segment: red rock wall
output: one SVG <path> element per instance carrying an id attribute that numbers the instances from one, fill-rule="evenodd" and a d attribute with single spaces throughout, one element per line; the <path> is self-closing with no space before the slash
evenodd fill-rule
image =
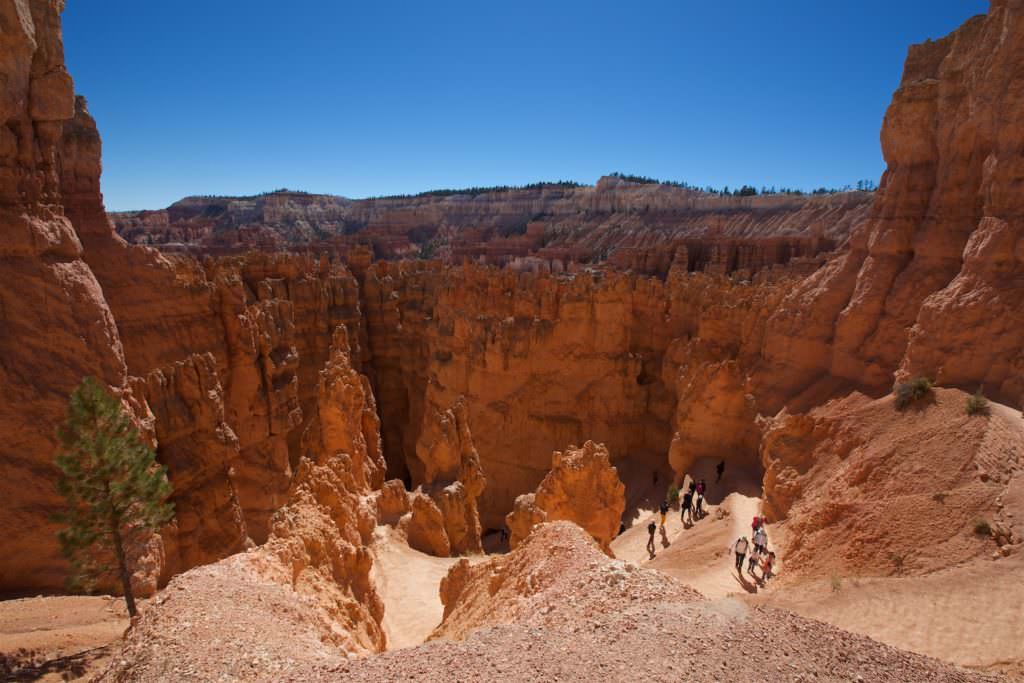
<path id="1" fill-rule="evenodd" d="M 82 258 L 82 244 L 65 212 L 67 201 L 60 183 L 61 126 L 74 115 L 73 85 L 64 65 L 57 3 L 34 0 L 27 2 L 4 0 L 0 2 L 0 22 L 4 27 L 0 56 L 4 78 L 0 84 L 0 294 L 0 437 L 0 460 L 3 464 L 0 493 L 4 503 L 0 508 L 0 591 L 61 586 L 66 568 L 58 553 L 54 526 L 48 519 L 62 503 L 53 486 L 57 471 L 53 463 L 56 445 L 55 428 L 65 416 L 67 396 L 89 374 L 112 386 L 122 387 L 127 377 L 119 332 L 94 274 Z"/>
<path id="2" fill-rule="evenodd" d="M 902 82 L 885 117 L 881 141 L 888 166 L 869 220 L 850 239 L 850 248 L 794 291 L 771 321 L 765 356 L 769 364 L 783 369 L 767 404 L 774 406 L 822 381 L 838 378 L 878 395 L 891 387 L 894 373 L 931 375 L 940 381 L 972 389 L 983 382 L 990 395 L 1016 403 L 1022 394 L 1021 288 L 1021 181 L 1024 171 L 1019 152 L 1024 138 L 1021 66 L 1024 62 L 1024 8 L 1019 1 L 996 0 L 986 17 L 976 17 L 946 38 L 910 48 Z"/>
<path id="3" fill-rule="evenodd" d="M 625 458 L 662 463 L 674 433 L 689 421 L 707 423 L 704 450 L 719 452 L 714 436 L 724 424 L 740 424 L 736 456 L 757 462 L 756 402 L 745 400 L 745 372 L 737 368 L 739 400 L 729 399 L 716 408 L 708 408 L 703 385 L 689 392 L 685 419 L 676 417 L 676 394 L 702 372 L 703 364 L 739 360 L 748 368 L 757 362 L 766 319 L 780 298 L 783 285 L 755 285 L 677 271 L 666 281 L 611 272 L 583 271 L 568 275 L 533 274 L 473 266 L 447 270 L 436 263 L 409 262 L 398 264 L 382 262 L 371 267 L 365 278 L 364 295 L 375 388 L 380 404 L 384 446 L 391 476 L 409 475 L 414 486 L 422 483 L 416 448 L 425 412 L 443 410 L 460 396 L 465 396 L 474 442 L 489 483 L 480 504 L 483 525 L 498 528 L 517 495 L 534 489 L 549 469 L 549 453 L 567 443 L 602 440 L 615 461 Z"/>

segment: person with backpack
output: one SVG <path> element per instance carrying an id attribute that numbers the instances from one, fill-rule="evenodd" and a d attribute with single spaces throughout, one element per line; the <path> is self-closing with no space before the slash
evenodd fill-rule
<path id="1" fill-rule="evenodd" d="M 756 534 L 761 525 L 761 516 L 754 516 L 751 524 L 752 530 L 752 534 Z"/>
<path id="2" fill-rule="evenodd" d="M 767 553 L 767 535 L 764 526 L 762 525 L 758 527 L 758 528 L 753 537 L 753 544 L 756 551 L 761 554 Z"/>
<path id="3" fill-rule="evenodd" d="M 666 517 L 669 509 L 669 505 L 667 501 L 662 501 L 659 508 L 660 514 L 660 528 L 665 529 Z"/>
<path id="4" fill-rule="evenodd" d="M 685 526 L 688 522 L 690 526 L 693 524 L 693 513 L 692 509 L 693 499 L 693 493 L 688 491 L 682 496 L 681 511 L 681 521 Z M 687 517 L 689 518 L 687 523 Z"/>
<path id="5" fill-rule="evenodd" d="M 647 545 L 647 550 L 652 558 L 655 556 L 655 534 L 657 530 L 657 526 L 653 518 L 649 523 L 647 528 L 649 535 L 649 539 Z"/>
<path id="6" fill-rule="evenodd" d="M 736 561 L 736 571 L 742 575 L 743 563 L 749 548 L 749 543 L 747 538 L 743 535 L 734 545 L 734 549 Z"/>

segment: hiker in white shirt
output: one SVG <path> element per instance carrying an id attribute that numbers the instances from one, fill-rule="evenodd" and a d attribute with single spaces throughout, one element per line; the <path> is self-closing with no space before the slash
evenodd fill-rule
<path id="1" fill-rule="evenodd" d="M 738 572 L 742 575 L 743 563 L 749 547 L 749 541 L 744 535 L 734 544 L 734 550 L 736 557 L 736 567 Z"/>
<path id="2" fill-rule="evenodd" d="M 760 526 L 754 535 L 753 540 L 753 544 L 755 549 L 759 554 L 763 554 L 767 552 L 767 535 L 764 526 Z"/>

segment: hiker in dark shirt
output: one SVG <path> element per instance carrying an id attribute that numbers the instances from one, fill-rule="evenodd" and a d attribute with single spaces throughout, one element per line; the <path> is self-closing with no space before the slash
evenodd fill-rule
<path id="1" fill-rule="evenodd" d="M 657 530 L 657 526 L 653 518 L 648 525 L 649 539 L 647 545 L 647 550 L 652 558 L 655 556 L 655 534 Z"/>
<path id="2" fill-rule="evenodd" d="M 682 496 L 681 513 L 681 520 L 685 526 L 686 524 L 693 525 L 693 513 L 692 509 L 693 499 L 693 492 L 687 492 Z"/>
<path id="3" fill-rule="evenodd" d="M 662 501 L 659 508 L 660 514 L 660 528 L 665 529 L 666 518 L 669 508 L 669 503 L 666 501 Z"/>

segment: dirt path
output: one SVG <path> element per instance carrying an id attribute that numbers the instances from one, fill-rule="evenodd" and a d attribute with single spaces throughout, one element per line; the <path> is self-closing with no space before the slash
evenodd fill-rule
<path id="1" fill-rule="evenodd" d="M 373 579 L 386 607 L 382 624 L 387 637 L 389 651 L 421 644 L 433 629 L 442 621 L 443 609 L 439 594 L 440 581 L 460 558 L 440 558 L 431 556 L 409 548 L 405 540 L 390 527 L 382 526 L 377 528 L 371 550 L 374 556 Z M 484 558 L 469 558 L 475 562 Z"/>
<path id="2" fill-rule="evenodd" d="M 51 681 L 84 680 L 102 669 L 115 644 L 129 625 L 123 599 L 106 596 L 55 596 L 0 601 L 0 681 Z"/>
<path id="3" fill-rule="evenodd" d="M 742 534 L 751 537 L 751 518 L 760 512 L 759 479 L 756 473 L 727 469 L 721 483 L 715 483 L 715 461 L 705 459 L 697 462 L 692 470 L 693 476 L 705 479 L 709 484 L 709 500 L 719 504 L 707 505 L 708 514 L 691 526 L 683 528 L 678 507 L 671 510 L 663 534 L 660 527 L 655 537 L 655 557 L 651 557 L 646 548 L 648 539 L 647 524 L 652 519 L 660 522 L 656 507 L 664 493 L 660 487 L 629 472 L 627 486 L 627 515 L 631 514 L 631 526 L 610 544 L 616 557 L 665 572 L 698 590 L 711 599 L 735 595 L 755 594 L 768 588 L 744 573 L 742 582 L 734 569 L 732 545 Z M 779 539 L 774 538 L 781 530 L 768 525 L 769 547 L 774 548 Z"/>

